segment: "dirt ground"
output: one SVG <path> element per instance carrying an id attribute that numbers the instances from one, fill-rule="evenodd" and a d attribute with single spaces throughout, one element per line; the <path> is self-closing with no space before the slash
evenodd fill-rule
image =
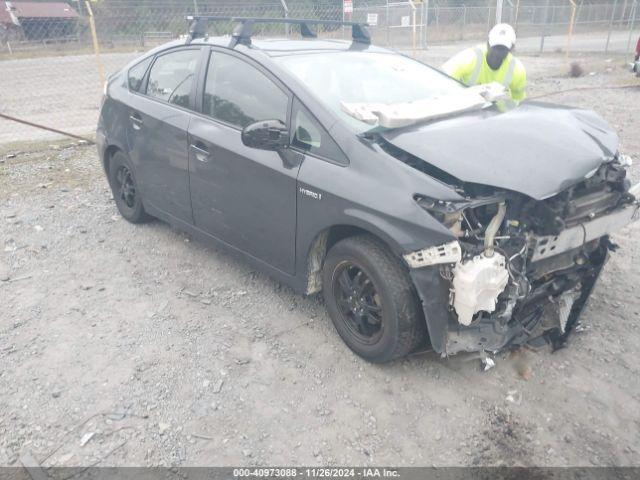
<path id="1" fill-rule="evenodd" d="M 440 465 L 541 465 L 545 466 L 640 465 L 640 299 L 637 292 L 640 224 L 632 225 L 613 238 L 621 248 L 614 254 L 583 317 L 582 331 L 572 337 L 568 348 L 552 354 L 549 350 L 496 358 L 497 367 L 483 374 L 474 355 L 460 355 L 444 360 L 429 352 L 382 366 L 368 364 L 351 353 L 336 334 L 319 298 L 303 298 L 221 250 L 195 241 L 158 221 L 138 227 L 119 217 L 93 147 L 67 143 L 5 147 L 0 156 L 0 465 L 19 465 L 19 455 L 29 451 L 42 465 L 248 465 L 255 464 Z M 570 88 L 638 82 L 624 68 L 622 58 L 595 56 L 580 58 L 586 77 L 568 79 L 563 56 L 523 58 L 530 72 L 530 96 Z M 581 90 L 548 98 L 554 101 L 591 108 L 601 113 L 620 133 L 622 150 L 640 162 L 640 89 Z M 635 180 L 640 179 L 640 166 L 631 169 Z"/>

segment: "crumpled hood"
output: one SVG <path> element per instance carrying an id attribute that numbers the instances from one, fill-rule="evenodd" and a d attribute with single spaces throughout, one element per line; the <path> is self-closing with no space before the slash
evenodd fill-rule
<path id="1" fill-rule="evenodd" d="M 504 114 L 493 108 L 471 112 L 443 120 L 385 132 L 381 134 L 386 141 L 464 182 L 476 183 L 519 192 L 538 200 L 552 196 L 579 182 L 605 161 L 609 161 L 615 156 L 618 146 L 618 137 L 608 124 L 593 111 L 577 109 L 539 102 L 526 102 Z"/>

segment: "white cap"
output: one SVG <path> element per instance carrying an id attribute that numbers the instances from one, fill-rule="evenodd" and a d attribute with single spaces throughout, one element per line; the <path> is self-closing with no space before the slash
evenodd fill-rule
<path id="1" fill-rule="evenodd" d="M 505 23 L 501 23 L 494 26 L 489 33 L 488 42 L 490 47 L 498 45 L 502 45 L 510 49 L 515 45 L 516 39 L 516 35 L 514 29 L 510 25 Z"/>

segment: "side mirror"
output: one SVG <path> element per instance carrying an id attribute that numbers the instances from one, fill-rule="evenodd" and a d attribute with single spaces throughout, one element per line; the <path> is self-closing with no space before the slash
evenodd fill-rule
<path id="1" fill-rule="evenodd" d="M 243 144 L 249 147 L 263 150 L 274 151 L 279 151 L 289 146 L 289 131 L 285 124 L 279 120 L 263 120 L 248 125 L 241 131 L 241 137 Z"/>

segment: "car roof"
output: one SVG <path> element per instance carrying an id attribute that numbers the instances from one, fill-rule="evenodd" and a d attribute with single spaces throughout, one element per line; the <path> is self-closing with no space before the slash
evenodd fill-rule
<path id="1" fill-rule="evenodd" d="M 145 55 L 134 60 L 122 70 L 126 71 L 138 63 L 155 55 L 163 53 L 171 49 L 189 45 L 198 46 L 216 46 L 238 51 L 253 58 L 266 67 L 272 70 L 280 67 L 270 58 L 293 55 L 306 54 L 316 54 L 332 52 L 358 52 L 381 53 L 402 55 L 397 52 L 368 44 L 338 39 L 267 39 L 252 38 L 251 45 L 239 44 L 230 49 L 232 36 L 195 38 L 188 44 L 185 36 L 149 50 Z M 313 113 L 321 123 L 327 127 L 341 120 L 321 104 L 317 103 Z M 298 81 L 293 77 L 288 79 L 287 84 L 299 98 L 304 98 L 303 86 L 293 87 Z M 287 72 L 282 71 L 277 74 L 281 78 L 287 78 Z M 307 102 L 316 102 L 311 97 L 307 97 Z"/>

